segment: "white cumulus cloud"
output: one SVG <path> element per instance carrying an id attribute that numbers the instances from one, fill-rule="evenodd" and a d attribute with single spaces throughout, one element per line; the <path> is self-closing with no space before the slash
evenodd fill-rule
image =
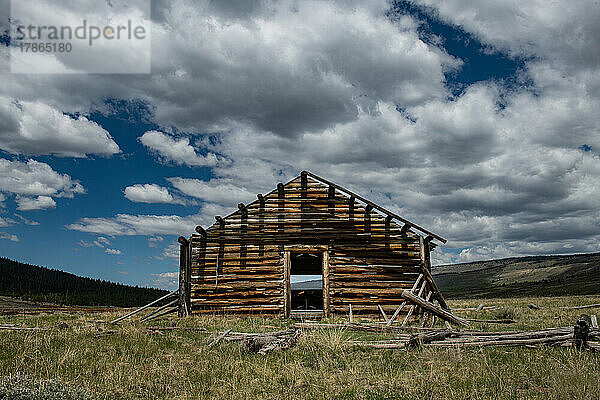
<path id="1" fill-rule="evenodd" d="M 206 155 L 198 154 L 196 149 L 190 143 L 189 138 L 177 138 L 158 131 L 148 131 L 139 138 L 139 141 L 150 150 L 158 155 L 160 159 L 166 162 L 173 162 L 180 165 L 184 164 L 190 166 L 215 166 L 218 162 L 218 157 L 214 154 L 210 153 Z"/>
<path id="2" fill-rule="evenodd" d="M 32 155 L 49 154 L 61 157 L 84 157 L 88 154 L 104 156 L 110 156 L 120 152 L 119 146 L 115 143 L 110 134 L 95 122 L 89 120 L 84 116 L 73 117 L 66 115 L 57 109 L 39 102 L 17 101 L 0 95 L 0 149 L 15 154 L 25 154 Z"/>

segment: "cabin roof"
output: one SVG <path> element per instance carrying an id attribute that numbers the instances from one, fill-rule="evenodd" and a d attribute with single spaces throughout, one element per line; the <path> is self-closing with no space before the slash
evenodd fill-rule
<path id="1" fill-rule="evenodd" d="M 402 223 L 406 231 L 410 230 L 420 232 L 425 238 L 425 240 L 432 241 L 434 238 L 442 243 L 447 243 L 446 239 L 404 218 L 393 212 L 388 210 L 381 206 L 347 189 L 321 177 L 308 171 L 302 171 L 301 174 L 283 185 L 284 187 L 293 181 L 305 174 L 309 177 L 317 181 L 325 186 L 332 187 L 337 191 L 350 198 L 354 198 L 357 201 L 371 207 L 379 213 L 397 222 Z M 235 211 L 223 218 L 225 220 L 230 217 L 240 213 L 245 206 L 241 202 L 239 206 L 240 210 Z M 275 195 L 277 194 L 277 188 L 263 196 L 265 197 Z M 258 199 L 246 206 L 259 202 Z M 199 233 L 203 229 L 199 227 L 196 229 Z M 214 216 L 218 221 L 221 217 L 219 216 Z M 208 229 L 210 230 L 214 228 L 216 224 Z M 257 197 L 263 197 L 260 193 Z M 283 184 L 277 184 L 278 187 Z"/>

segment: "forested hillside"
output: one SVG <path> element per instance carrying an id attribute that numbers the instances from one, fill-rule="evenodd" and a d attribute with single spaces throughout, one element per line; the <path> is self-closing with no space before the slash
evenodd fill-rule
<path id="1" fill-rule="evenodd" d="M 135 287 L 91 278 L 81 277 L 61 271 L 22 263 L 5 258 L 0 258 L 0 295 L 4 295 L 39 301 L 70 305 L 131 307 L 143 305 L 167 293 L 165 290 L 150 288 Z"/>

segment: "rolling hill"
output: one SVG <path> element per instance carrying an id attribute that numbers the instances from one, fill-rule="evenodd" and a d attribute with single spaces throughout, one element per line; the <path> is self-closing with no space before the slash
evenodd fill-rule
<path id="1" fill-rule="evenodd" d="M 107 306 L 130 307 L 144 305 L 168 292 L 160 289 L 125 285 L 101 280 L 78 276 L 62 271 L 22 263 L 5 258 L 0 258 L 0 295 L 15 297 L 28 300 L 69 305 L 94 306 Z"/>
<path id="2" fill-rule="evenodd" d="M 432 269 L 436 282 L 444 295 L 450 298 L 509 297 L 575 295 L 600 294 L 600 253 L 585 254 L 520 257 L 447 265 L 435 266 Z"/>

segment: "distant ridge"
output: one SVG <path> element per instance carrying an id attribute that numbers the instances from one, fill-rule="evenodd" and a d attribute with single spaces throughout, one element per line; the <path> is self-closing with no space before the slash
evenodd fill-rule
<path id="1" fill-rule="evenodd" d="M 434 266 L 432 270 L 436 282 L 445 296 L 452 298 L 548 296 L 569 295 L 579 295 L 600 294 L 600 253 L 540 256 L 515 257 L 448 265 Z"/>
<path id="2" fill-rule="evenodd" d="M 22 263 L 6 258 L 0 258 L 0 295 L 23 298 L 27 300 L 38 301 L 69 305 L 96 306 L 107 306 L 130 307 L 144 305 L 168 292 L 160 289 L 125 285 L 92 278 L 82 277 L 62 271 Z"/>

